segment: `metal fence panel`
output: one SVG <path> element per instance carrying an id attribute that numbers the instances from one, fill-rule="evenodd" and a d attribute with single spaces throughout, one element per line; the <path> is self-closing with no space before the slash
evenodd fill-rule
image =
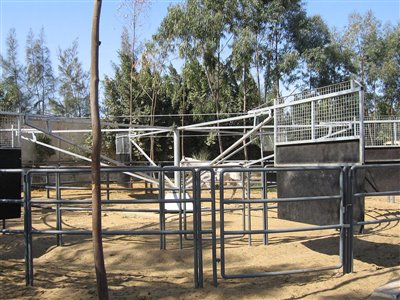
<path id="1" fill-rule="evenodd" d="M 277 145 L 292 143 L 327 141 L 360 138 L 360 124 L 362 121 L 360 105 L 360 96 L 361 86 L 352 81 L 342 83 L 304 92 L 286 97 L 283 97 L 276 100 L 275 116 L 275 137 Z"/>

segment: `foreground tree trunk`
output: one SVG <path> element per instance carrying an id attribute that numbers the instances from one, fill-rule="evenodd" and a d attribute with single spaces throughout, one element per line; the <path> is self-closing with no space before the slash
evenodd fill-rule
<path id="1" fill-rule="evenodd" d="M 92 149 L 92 232 L 94 258 L 97 286 L 97 291 L 99 299 L 108 299 L 108 287 L 104 259 L 102 240 L 101 207 L 100 165 L 101 137 L 98 97 L 99 73 L 98 67 L 99 61 L 99 26 L 102 0 L 94 0 L 94 6 L 92 22 L 91 49 L 90 85 L 90 103 L 92 126 L 92 137 L 93 135 Z"/>

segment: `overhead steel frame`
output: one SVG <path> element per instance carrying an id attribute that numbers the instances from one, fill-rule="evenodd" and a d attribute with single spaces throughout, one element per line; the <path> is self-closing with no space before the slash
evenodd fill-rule
<path id="1" fill-rule="evenodd" d="M 317 142 L 341 140 L 354 138 L 359 139 L 360 143 L 359 151 L 360 163 L 364 163 L 364 147 L 371 145 L 369 140 L 365 141 L 371 123 L 385 123 L 392 122 L 394 126 L 394 140 L 391 145 L 397 147 L 400 120 L 364 120 L 364 92 L 361 84 L 354 80 L 319 88 L 305 91 L 276 99 L 273 106 L 264 105 L 249 111 L 245 114 L 229 118 L 172 128 L 168 127 L 131 126 L 127 124 L 102 122 L 104 126 L 115 127 L 110 129 L 102 129 L 103 132 L 113 132 L 126 133 L 132 143 L 145 158 L 149 161 L 150 165 L 156 165 L 135 140 L 136 138 L 154 136 L 161 134 L 172 133 L 174 140 L 174 166 L 180 166 L 180 148 L 179 137 L 184 131 L 201 132 L 219 131 L 224 134 L 236 134 L 241 136 L 239 140 L 210 162 L 210 166 L 219 165 L 236 153 L 240 151 L 249 144 L 251 140 L 239 147 L 238 146 L 249 138 L 254 137 L 258 131 L 261 137 L 261 129 L 274 129 L 274 146 L 286 144 L 303 142 Z M 13 137 L 20 138 L 22 134 L 44 133 L 59 140 L 74 146 L 83 151 L 90 153 L 90 149 L 60 136 L 64 133 L 90 133 L 91 129 L 75 130 L 53 130 L 50 123 L 58 120 L 74 123 L 79 122 L 90 125 L 90 121 L 86 119 L 73 119 L 31 115 L 15 113 L 6 113 L 2 115 L 17 116 L 24 119 L 24 124 L 31 128 L 19 128 L 0 129 L 1 132 L 5 131 L 18 132 Z M 338 116 L 330 116 L 326 110 L 321 110 L 321 103 L 327 100 L 336 101 L 351 94 L 357 95 L 357 100 L 351 108 L 350 114 L 345 110 L 346 118 L 334 119 Z M 301 109 L 301 116 L 306 117 L 308 123 L 281 124 L 280 117 L 281 112 L 289 112 L 293 115 L 294 108 L 307 105 L 307 109 Z M 300 138 L 290 141 L 282 141 L 278 137 L 282 131 L 307 131 L 310 135 L 308 139 Z M 233 126 L 228 123 L 254 118 L 253 126 Z M 36 119 L 45 120 L 47 128 L 38 128 L 31 121 Z M 104 156 L 101 158 L 108 164 L 119 166 L 124 164 Z M 52 146 L 54 150 L 83 159 L 82 157 L 69 151 Z M 249 166 L 265 161 L 272 156 L 264 158 L 261 150 L 261 159 L 243 164 Z M 274 125 L 267 125 L 268 121 L 264 122 L 261 118 L 273 116 Z M 33 135 L 28 141 L 37 142 Z M 174 176 L 174 181 L 179 182 L 178 176 Z M 325 118 L 321 119 L 320 114 L 325 114 Z M 248 133 L 243 135 L 243 130 Z"/>
<path id="2" fill-rule="evenodd" d="M 224 133 L 242 135 L 239 139 L 209 163 L 210 166 L 214 166 L 219 165 L 251 143 L 256 135 L 260 132 L 261 128 L 272 127 L 267 125 L 272 119 L 272 112 L 270 108 L 266 108 L 255 112 L 251 111 L 247 114 L 239 116 L 213 121 L 172 128 L 165 127 L 133 126 L 129 127 L 125 124 L 104 123 L 103 125 L 112 126 L 125 126 L 126 128 L 120 128 L 102 129 L 102 132 L 111 132 L 126 133 L 130 141 L 152 166 L 157 166 L 156 162 L 153 162 L 136 140 L 142 137 L 156 136 L 160 134 L 172 133 L 174 141 L 174 165 L 179 166 L 181 161 L 180 152 L 180 145 L 179 141 L 181 133 L 185 131 L 200 132 L 209 132 L 213 130 L 219 130 Z M 11 114 L 20 116 L 24 119 L 24 124 L 30 128 L 22 128 L 19 137 L 24 140 L 41 145 L 85 161 L 91 161 L 87 157 L 62 148 L 38 141 L 35 134 L 42 133 L 75 147 L 89 154 L 91 149 L 64 137 L 60 134 L 67 133 L 90 133 L 91 129 L 68 129 L 56 130 L 52 129 L 51 121 L 75 122 L 80 122 L 90 124 L 84 119 L 74 121 L 70 119 L 46 117 L 31 115 Z M 103 161 L 102 166 L 107 166 L 110 164 L 117 166 L 122 166 L 125 164 L 105 156 L 101 156 Z M 234 126 L 228 124 L 231 122 L 245 120 L 247 119 L 253 119 L 253 126 Z M 34 119 L 45 121 L 47 128 L 41 128 L 32 122 Z M 174 183 L 179 182 L 179 173 L 174 175 L 174 181 L 172 182 L 168 177 L 167 181 L 170 185 L 178 188 Z M 269 156 L 255 161 L 247 162 L 246 166 L 262 162 L 274 156 Z M 157 184 L 155 180 L 144 176 L 138 177 L 136 174 L 135 177 Z M 246 144 L 242 143 L 250 138 Z M 245 134 L 242 133 L 245 129 Z"/>

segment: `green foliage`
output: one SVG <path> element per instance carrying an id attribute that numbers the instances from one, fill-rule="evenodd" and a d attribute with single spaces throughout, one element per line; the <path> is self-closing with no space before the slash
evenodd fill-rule
<path id="1" fill-rule="evenodd" d="M 0 55 L 0 65 L 2 69 L 2 77 L 0 83 L 0 110 L 19 112 L 25 111 L 27 106 L 27 99 L 24 91 L 25 77 L 25 71 L 23 66 L 18 61 L 18 44 L 15 29 L 12 28 L 7 36 L 6 47 L 6 57 Z"/>
<path id="2" fill-rule="evenodd" d="M 55 150 L 38 144 L 35 144 L 35 150 L 36 158 L 37 162 L 44 162 L 51 156 L 55 154 Z M 50 144 L 51 142 L 51 138 L 48 136 L 44 134 L 37 134 L 36 137 L 37 141 L 47 144 Z"/>
<path id="3" fill-rule="evenodd" d="M 58 55 L 59 63 L 58 68 L 59 94 L 62 101 L 50 100 L 50 104 L 54 113 L 65 116 L 72 117 L 85 117 L 89 116 L 90 109 L 89 108 L 89 73 L 82 70 L 82 65 L 78 59 L 78 42 L 76 39 L 70 47 L 64 50 L 59 49 Z"/>
<path id="4" fill-rule="evenodd" d="M 398 75 L 400 70 L 400 46 L 399 37 L 400 25 L 382 27 L 381 23 L 377 20 L 372 11 L 368 11 L 364 16 L 357 13 L 350 15 L 349 19 L 349 23 L 341 37 L 344 47 L 351 53 L 350 57 L 354 67 L 356 76 L 366 86 L 366 107 L 368 113 L 376 115 L 395 115 L 399 108 L 399 100 L 400 84 Z"/>
<path id="5" fill-rule="evenodd" d="M 45 43 L 45 37 L 44 30 L 43 27 L 37 39 L 31 29 L 28 35 L 26 44 L 27 84 L 31 100 L 31 110 L 34 112 L 43 114 L 48 111 L 48 102 L 54 99 L 56 81 L 53 72 L 49 47 L 48 49 Z"/>
<path id="6" fill-rule="evenodd" d="M 210 154 L 209 150 L 202 148 L 204 149 L 199 150 L 197 153 L 193 154 L 193 158 L 201 161 L 206 161 L 210 159 L 211 156 L 211 152 Z"/>

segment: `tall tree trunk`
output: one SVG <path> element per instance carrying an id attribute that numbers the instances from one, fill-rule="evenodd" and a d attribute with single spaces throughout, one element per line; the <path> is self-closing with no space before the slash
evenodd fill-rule
<path id="1" fill-rule="evenodd" d="M 184 139 L 184 131 L 182 131 L 182 133 L 180 137 L 181 143 L 181 147 L 180 145 L 181 151 L 181 157 L 184 157 L 185 156 Z M 181 117 L 181 126 L 183 127 L 185 124 L 184 112 L 185 113 L 184 111 L 183 114 Z"/>
<path id="2" fill-rule="evenodd" d="M 90 85 L 90 100 L 93 142 L 92 147 L 92 229 L 93 249 L 97 286 L 97 290 L 99 299 L 108 299 L 108 287 L 106 271 L 105 267 L 102 240 L 101 206 L 100 166 L 101 136 L 98 97 L 99 71 L 98 69 L 99 59 L 99 26 L 102 0 L 94 0 L 94 6 L 92 22 L 91 49 Z"/>
<path id="3" fill-rule="evenodd" d="M 247 77 L 247 69 L 245 64 L 244 63 L 243 70 L 243 112 L 244 114 L 247 110 L 247 87 L 246 83 Z M 246 143 L 247 143 L 247 139 L 245 139 L 244 141 L 243 139 L 243 143 L 244 149 L 243 147 L 244 153 L 244 157 L 245 161 L 248 161 L 248 153 Z M 243 126 L 246 126 L 246 121 L 247 120 L 243 119 Z M 246 129 L 243 129 L 243 134 L 245 135 L 246 133 Z"/>
<path id="4" fill-rule="evenodd" d="M 154 127 L 155 125 L 156 103 L 157 105 L 157 93 L 159 92 L 154 92 L 153 90 L 152 97 L 151 110 L 150 123 L 150 127 Z M 154 136 L 150 136 L 150 156 L 151 160 L 155 161 L 155 140 Z"/>
<path id="5" fill-rule="evenodd" d="M 224 152 L 224 150 L 222 138 L 221 134 L 219 129 L 217 129 L 217 133 L 219 148 L 220 154 Z M 217 89 L 216 107 L 216 115 L 218 121 L 220 119 L 219 102 L 219 93 Z M 220 125 L 218 124 L 217 126 L 219 127 Z"/>
<path id="6" fill-rule="evenodd" d="M 220 78 L 220 42 L 218 39 L 218 52 L 217 71 L 217 80 L 216 99 L 216 110 L 217 118 L 219 121 L 220 117 L 219 115 L 220 111 L 220 86 L 219 82 Z M 218 139 L 220 153 L 221 155 L 224 151 L 223 143 L 221 135 L 219 128 L 217 131 Z M 216 125 L 219 127 L 220 125 L 221 124 Z"/>
<path id="7" fill-rule="evenodd" d="M 261 95 L 261 91 L 260 74 L 259 56 L 258 38 L 258 33 L 256 33 L 256 50 L 255 55 L 256 70 L 257 84 L 259 101 L 259 105 L 262 105 Z M 266 91 L 263 92 L 266 93 Z"/>

